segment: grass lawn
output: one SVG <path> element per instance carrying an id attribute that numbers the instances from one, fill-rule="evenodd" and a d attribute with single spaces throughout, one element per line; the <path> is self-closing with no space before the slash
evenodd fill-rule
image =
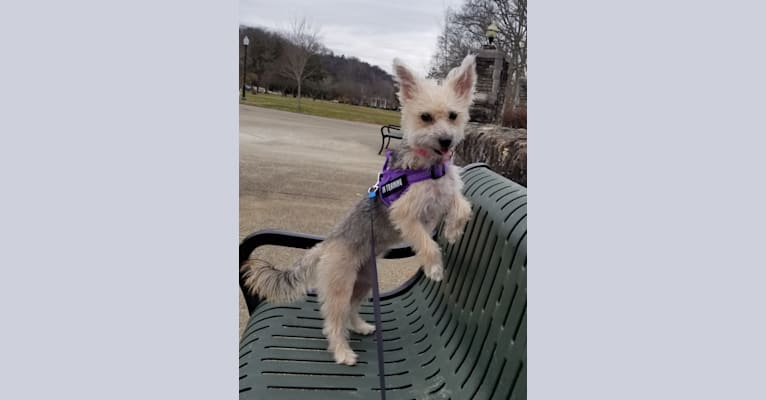
<path id="1" fill-rule="evenodd" d="M 381 109 L 337 103 L 321 100 L 313 100 L 310 98 L 302 98 L 301 103 L 302 113 L 310 115 L 382 125 L 393 124 L 400 125 L 400 112 Z M 266 94 L 259 94 L 255 95 L 248 93 L 245 102 L 240 99 L 240 103 L 262 107 L 294 112 L 298 112 L 297 103 L 297 99 L 290 96 L 285 96 Z"/>

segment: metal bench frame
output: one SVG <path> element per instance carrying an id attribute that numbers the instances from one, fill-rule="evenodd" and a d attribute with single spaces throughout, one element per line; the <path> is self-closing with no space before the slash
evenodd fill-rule
<path id="1" fill-rule="evenodd" d="M 384 149 L 385 144 L 385 149 L 388 149 L 390 142 L 391 138 L 398 139 L 403 139 L 403 134 L 401 131 L 401 127 L 397 125 L 383 125 L 380 130 L 382 139 L 381 147 L 378 153 L 380 155 Z"/>
<path id="2" fill-rule="evenodd" d="M 526 399 L 526 189 L 492 172 L 483 165 L 475 164 L 464 168 L 465 192 L 474 207 L 474 216 L 461 240 L 451 245 L 436 237 L 444 250 L 445 280 L 439 283 L 428 280 L 420 270 L 400 287 L 381 296 L 384 348 L 388 399 Z M 336 365 L 326 350 L 316 296 L 310 294 L 302 301 L 288 306 L 263 303 L 246 291 L 241 267 L 256 247 L 271 245 L 308 249 L 323 239 L 319 236 L 271 230 L 255 232 L 240 244 L 240 284 L 251 316 L 240 342 L 240 399 L 306 400 L 311 399 L 377 399 L 379 394 L 374 336 L 350 335 L 351 347 L 360 355 L 356 366 Z M 386 253 L 386 258 L 401 258 L 413 255 L 410 248 L 400 247 Z M 373 319 L 371 304 L 365 303 L 359 312 L 368 322 Z"/>

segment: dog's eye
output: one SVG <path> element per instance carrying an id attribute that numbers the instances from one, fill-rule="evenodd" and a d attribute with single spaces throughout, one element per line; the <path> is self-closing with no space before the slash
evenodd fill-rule
<path id="1" fill-rule="evenodd" d="M 424 122 L 431 122 L 433 119 L 430 113 L 422 113 L 420 116 L 421 120 Z"/>
<path id="2" fill-rule="evenodd" d="M 458 115 L 456 112 L 450 112 L 449 115 L 449 119 L 454 121 L 454 119 L 455 121 Z"/>

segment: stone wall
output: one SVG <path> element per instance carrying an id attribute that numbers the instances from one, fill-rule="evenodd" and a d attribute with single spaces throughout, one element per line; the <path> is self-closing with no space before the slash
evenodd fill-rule
<path id="1" fill-rule="evenodd" d="M 520 100 L 520 104 L 526 107 L 527 103 L 527 80 L 526 78 L 522 78 L 520 84 L 520 97 L 519 95 Z"/>
<path id="2" fill-rule="evenodd" d="M 457 146 L 454 156 L 454 163 L 461 166 L 476 162 L 485 162 L 496 172 L 526 187 L 527 183 L 527 129 L 512 129 L 490 124 L 469 123 L 465 130 L 465 139 Z"/>
<path id="3" fill-rule="evenodd" d="M 501 117 L 504 100 L 504 92 L 503 88 L 507 87 L 508 76 L 507 72 L 509 59 L 496 49 L 489 49 L 485 48 L 480 50 L 476 56 L 476 68 L 477 78 L 474 102 L 469 111 L 471 121 L 482 123 L 490 123 L 497 122 Z"/>
<path id="4" fill-rule="evenodd" d="M 475 90 L 479 97 L 484 96 L 488 98 L 492 92 L 493 80 L 493 73 L 495 60 L 493 58 L 477 57 L 476 62 L 477 81 Z M 469 112 L 471 121 L 486 122 L 492 122 L 495 117 L 496 106 L 495 102 L 489 102 L 483 97 L 474 102 Z"/>
<path id="5" fill-rule="evenodd" d="M 490 58 L 476 58 L 476 75 L 477 73 L 476 91 L 480 93 L 491 93 L 492 90 L 493 80 L 494 59 Z"/>

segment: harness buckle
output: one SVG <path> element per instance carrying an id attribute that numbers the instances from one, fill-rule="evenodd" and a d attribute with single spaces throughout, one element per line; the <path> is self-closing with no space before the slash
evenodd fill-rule
<path id="1" fill-rule="evenodd" d="M 436 165 L 432 165 L 430 169 L 430 173 L 431 179 L 436 179 L 440 178 L 446 174 L 444 173 L 446 173 L 444 164 L 434 164 Z M 437 166 L 440 167 L 441 173 L 440 175 L 437 175 Z"/>
<path id="2" fill-rule="evenodd" d="M 376 197 L 377 192 L 379 188 L 380 181 L 383 177 L 383 173 L 381 171 L 379 174 L 378 172 L 378 177 L 376 183 L 372 186 L 368 188 L 368 198 L 372 199 L 372 198 Z"/>

